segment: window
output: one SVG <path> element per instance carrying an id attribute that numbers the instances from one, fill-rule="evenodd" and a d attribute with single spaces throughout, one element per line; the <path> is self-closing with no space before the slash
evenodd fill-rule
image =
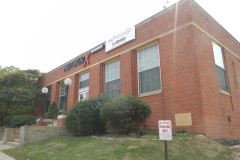
<path id="1" fill-rule="evenodd" d="M 119 60 L 106 64 L 105 69 L 105 93 L 113 97 L 119 96 L 120 94 L 120 61 Z"/>
<path id="2" fill-rule="evenodd" d="M 239 86 L 238 85 L 236 76 L 234 63 L 232 61 L 232 73 L 235 87 Z"/>
<path id="3" fill-rule="evenodd" d="M 48 91 L 46 95 L 45 104 L 44 109 L 44 113 L 47 113 L 49 107 L 51 102 L 51 90 L 52 90 L 51 86 L 46 88 L 48 88 Z"/>
<path id="4" fill-rule="evenodd" d="M 65 82 L 61 82 L 60 84 L 60 88 L 59 103 L 59 110 L 61 110 L 66 111 L 66 107 L 67 95 L 67 86 L 63 83 Z"/>
<path id="5" fill-rule="evenodd" d="M 217 76 L 219 87 L 219 89 L 224 91 L 229 92 L 228 84 L 225 70 L 224 63 L 223 55 L 221 46 L 220 46 L 217 44 L 213 42 L 212 45 L 213 43 L 213 49 L 214 57 L 216 68 Z"/>
<path id="6" fill-rule="evenodd" d="M 139 94 L 147 93 L 150 92 L 157 91 L 161 90 L 160 68 L 160 62 L 159 49 L 158 44 L 156 44 L 139 51 L 138 51 L 137 55 L 138 71 L 138 90 Z"/>
<path id="7" fill-rule="evenodd" d="M 89 97 L 89 72 L 84 73 L 80 74 L 79 79 L 79 96 L 78 100 L 80 101 L 86 99 L 90 98 Z"/>

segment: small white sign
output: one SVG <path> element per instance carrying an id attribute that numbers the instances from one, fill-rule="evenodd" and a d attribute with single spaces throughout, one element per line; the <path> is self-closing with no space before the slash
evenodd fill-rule
<path id="1" fill-rule="evenodd" d="M 162 140 L 172 140 L 172 125 L 170 120 L 160 120 L 158 121 L 159 135 L 159 139 Z"/>
<path id="2" fill-rule="evenodd" d="M 105 48 L 106 52 L 107 52 L 127 42 L 131 40 L 135 39 L 135 26 L 131 26 L 133 27 L 126 28 L 126 30 L 123 30 L 125 31 L 118 33 L 120 34 L 113 35 L 113 37 L 107 40 L 106 40 L 105 44 Z"/>

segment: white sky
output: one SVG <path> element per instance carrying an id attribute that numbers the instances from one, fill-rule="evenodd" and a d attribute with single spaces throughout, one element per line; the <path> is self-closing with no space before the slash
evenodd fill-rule
<path id="1" fill-rule="evenodd" d="M 96 46 L 118 32 L 123 30 L 127 27 L 134 25 L 160 11 L 166 0 L 120 0 L 116 1 L 112 0 L 0 0 L 0 66 L 4 67 L 12 65 L 21 69 L 38 69 L 42 72 L 47 72 L 53 69 L 84 52 Z M 239 20 L 240 16 L 240 0 L 196 0 L 203 8 L 240 42 L 240 24 Z"/>

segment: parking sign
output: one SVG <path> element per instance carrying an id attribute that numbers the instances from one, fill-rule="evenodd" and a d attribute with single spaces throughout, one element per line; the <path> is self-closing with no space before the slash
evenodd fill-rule
<path id="1" fill-rule="evenodd" d="M 172 140 L 172 125 L 170 120 L 160 120 L 158 121 L 159 133 L 159 139 L 161 140 L 165 140 L 169 141 L 167 140 Z"/>

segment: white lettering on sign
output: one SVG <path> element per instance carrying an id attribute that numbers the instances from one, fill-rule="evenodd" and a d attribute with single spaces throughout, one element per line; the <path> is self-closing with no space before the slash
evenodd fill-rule
<path id="1" fill-rule="evenodd" d="M 113 36 L 113 37 L 108 40 L 106 40 L 105 48 L 106 52 L 107 52 L 127 42 L 131 40 L 135 39 L 135 26 L 131 26 L 133 27 L 126 28 L 126 30 L 118 34 L 114 35 Z"/>
<path id="2" fill-rule="evenodd" d="M 92 49 L 90 52 L 92 54 L 104 48 L 104 44 L 100 44 L 100 45 Z"/>
<path id="3" fill-rule="evenodd" d="M 160 120 L 158 121 L 159 135 L 159 139 L 162 140 L 172 140 L 172 125 L 170 120 Z"/>

